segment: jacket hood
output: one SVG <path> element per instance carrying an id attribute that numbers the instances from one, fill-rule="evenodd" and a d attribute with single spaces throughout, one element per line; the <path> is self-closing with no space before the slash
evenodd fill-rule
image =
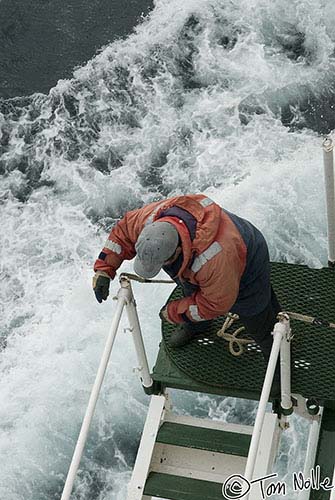
<path id="1" fill-rule="evenodd" d="M 180 196 L 168 199 L 166 204 L 162 205 L 157 214 L 158 218 L 160 212 L 173 206 L 177 206 L 187 211 L 193 215 L 197 221 L 197 228 L 195 237 L 192 243 L 192 248 L 198 253 L 204 251 L 213 241 L 218 233 L 221 222 L 221 207 L 214 202 L 210 204 L 210 210 L 207 210 L 200 202 L 207 198 L 203 195 L 188 195 L 184 196 Z"/>

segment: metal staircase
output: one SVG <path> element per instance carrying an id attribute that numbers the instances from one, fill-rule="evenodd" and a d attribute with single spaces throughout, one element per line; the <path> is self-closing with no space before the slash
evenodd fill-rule
<path id="1" fill-rule="evenodd" d="M 222 492 L 223 484 L 230 476 L 238 474 L 243 475 L 246 467 L 253 427 L 239 424 L 230 424 L 219 421 L 177 415 L 172 412 L 170 400 L 165 395 L 152 397 L 131 481 L 129 486 L 127 500 L 148 500 L 154 497 L 175 500 L 224 500 Z M 255 472 L 259 477 L 267 475 L 271 470 L 277 451 L 281 429 L 277 415 L 270 413 L 266 413 L 255 466 Z M 253 500 L 259 500 L 258 495 L 248 497 Z"/>

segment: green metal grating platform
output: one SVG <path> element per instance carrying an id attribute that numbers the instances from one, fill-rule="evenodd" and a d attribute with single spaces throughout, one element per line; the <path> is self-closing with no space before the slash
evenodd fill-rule
<path id="1" fill-rule="evenodd" d="M 206 335 L 198 335 L 186 347 L 171 350 L 166 343 L 173 331 L 173 326 L 164 321 L 163 326 L 163 339 L 153 373 L 153 378 L 159 387 L 171 387 L 223 395 L 254 399 L 259 399 L 266 368 L 260 350 L 254 345 L 250 345 L 242 356 L 234 357 L 229 353 L 227 341 L 217 337 L 216 332 L 222 326 L 224 318 L 218 318 L 213 327 Z M 294 336 L 292 343 L 292 392 L 297 393 L 309 398 L 313 397 L 330 406 L 335 405 L 335 330 L 327 327 L 316 326 L 293 320 L 291 326 Z M 320 269 L 311 269 L 305 266 L 281 263 L 272 263 L 272 282 L 277 295 L 284 310 L 308 315 L 335 322 L 335 270 L 326 268 Z M 181 297 L 181 290 L 177 287 L 171 295 L 169 301 Z M 236 322 L 232 328 L 232 332 L 239 326 Z"/>

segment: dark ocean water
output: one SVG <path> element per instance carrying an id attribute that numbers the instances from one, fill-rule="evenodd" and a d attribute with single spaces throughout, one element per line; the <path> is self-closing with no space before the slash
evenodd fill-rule
<path id="1" fill-rule="evenodd" d="M 37 92 L 47 93 L 59 80 L 71 77 L 73 69 L 89 60 L 103 46 L 119 37 L 125 37 L 140 20 L 142 15 L 146 15 L 152 6 L 152 0 L 2 0 L 0 4 L 0 97 L 6 98 L 27 95 Z"/>

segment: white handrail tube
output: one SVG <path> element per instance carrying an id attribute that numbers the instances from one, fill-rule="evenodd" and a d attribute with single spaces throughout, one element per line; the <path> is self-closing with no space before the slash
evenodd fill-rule
<path id="1" fill-rule="evenodd" d="M 331 267 L 335 266 L 335 195 L 334 172 L 334 168 L 333 149 L 334 147 L 332 139 L 329 137 L 324 140 L 323 145 L 324 171 L 326 196 L 327 216 L 328 238 L 328 262 Z"/>
<path id="2" fill-rule="evenodd" d="M 105 374 L 110 356 L 123 310 L 129 298 L 129 288 L 121 286 L 117 298 L 117 305 L 116 310 L 105 346 L 89 401 L 80 432 L 73 456 L 61 498 L 61 500 L 69 500 L 73 487 L 74 482 L 81 459 L 87 438 L 89 429 L 93 416 L 99 394 Z"/>
<path id="3" fill-rule="evenodd" d="M 134 344 L 139 364 L 138 371 L 142 385 L 147 388 L 153 386 L 153 381 L 151 377 L 148 363 L 144 345 L 140 324 L 137 312 L 135 300 L 133 296 L 130 280 L 125 280 L 129 289 L 129 299 L 126 305 L 126 310 Z"/>
<path id="4" fill-rule="evenodd" d="M 291 332 L 289 326 L 287 325 L 285 332 L 280 348 L 280 361 L 281 383 L 281 406 L 284 410 L 288 410 L 292 409 L 291 386 L 291 349 L 290 334 Z"/>
<path id="5" fill-rule="evenodd" d="M 259 404 L 250 445 L 244 477 L 250 482 L 252 479 L 253 473 L 259 445 L 264 418 L 273 380 L 282 340 L 284 338 L 289 320 L 283 319 L 275 324 L 273 334 L 274 338 L 265 378 Z"/>

